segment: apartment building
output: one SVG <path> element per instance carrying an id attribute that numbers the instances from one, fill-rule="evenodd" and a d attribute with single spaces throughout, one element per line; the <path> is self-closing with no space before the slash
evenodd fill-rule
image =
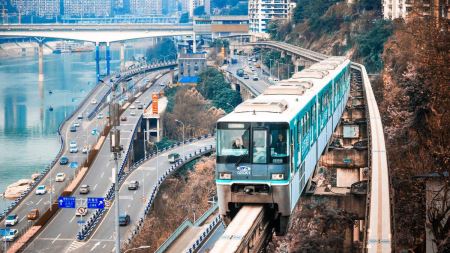
<path id="1" fill-rule="evenodd" d="M 268 36 L 267 31 L 268 25 L 271 20 L 288 20 L 290 16 L 289 10 L 291 9 L 290 0 L 249 0 L 248 5 L 248 12 L 250 25 L 249 27 L 250 33 L 266 37 Z"/>
<path id="2" fill-rule="evenodd" d="M 11 5 L 16 8 L 21 16 L 35 16 L 49 18 L 53 18 L 60 15 L 60 0 L 11 0 Z"/>
<path id="3" fill-rule="evenodd" d="M 66 17 L 107 17 L 112 16 L 112 5 L 113 5 L 111 0 L 63 0 L 63 15 Z"/>

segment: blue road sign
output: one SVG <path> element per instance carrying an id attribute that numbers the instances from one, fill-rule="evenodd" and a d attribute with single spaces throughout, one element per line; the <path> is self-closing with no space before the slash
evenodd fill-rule
<path id="1" fill-rule="evenodd" d="M 105 202 L 104 198 L 87 198 L 87 208 L 94 209 L 104 209 L 105 207 Z"/>
<path id="2" fill-rule="evenodd" d="M 75 208 L 76 204 L 76 200 L 75 197 L 59 197 L 58 200 L 58 204 L 59 208 Z"/>

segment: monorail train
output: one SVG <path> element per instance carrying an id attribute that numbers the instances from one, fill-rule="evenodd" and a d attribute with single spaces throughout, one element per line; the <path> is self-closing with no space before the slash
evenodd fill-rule
<path id="1" fill-rule="evenodd" d="M 344 57 L 331 57 L 295 74 L 290 79 L 281 81 L 276 85 L 268 87 L 262 94 L 237 106 L 234 111 L 220 119 L 217 123 L 217 165 L 215 173 L 220 214 L 226 221 L 230 221 L 242 205 L 251 203 L 266 204 L 273 209 L 276 219 L 276 230 L 278 234 L 284 234 L 287 228 L 289 217 L 309 179 L 312 175 L 318 161 L 338 123 L 343 112 L 348 98 L 350 87 L 350 61 Z"/>

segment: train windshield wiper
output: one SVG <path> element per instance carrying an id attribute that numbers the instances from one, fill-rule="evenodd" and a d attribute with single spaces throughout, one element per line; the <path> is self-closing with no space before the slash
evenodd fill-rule
<path id="1" fill-rule="evenodd" d="M 236 163 L 235 164 L 236 167 L 239 166 L 239 165 L 243 159 L 244 157 L 248 155 L 248 152 L 244 152 L 246 153 L 241 154 L 238 159 Z"/>

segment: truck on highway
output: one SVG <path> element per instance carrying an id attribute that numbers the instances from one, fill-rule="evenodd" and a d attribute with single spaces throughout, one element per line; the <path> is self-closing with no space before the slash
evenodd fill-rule
<path id="1" fill-rule="evenodd" d="M 242 69 L 238 69 L 236 72 L 237 76 L 242 77 L 244 76 L 244 70 Z"/>

